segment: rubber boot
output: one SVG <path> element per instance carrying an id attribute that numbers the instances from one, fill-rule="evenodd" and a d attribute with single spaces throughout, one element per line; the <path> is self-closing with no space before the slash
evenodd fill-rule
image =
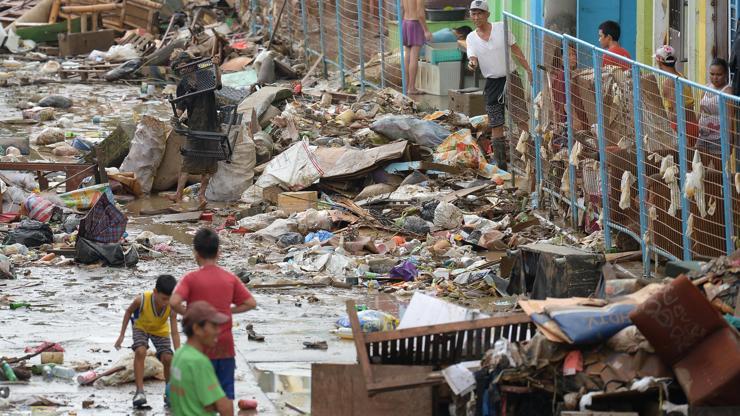
<path id="1" fill-rule="evenodd" d="M 507 169 L 507 161 L 506 163 L 507 155 L 507 144 L 506 140 L 502 139 L 493 139 L 492 142 L 493 152 L 496 163 L 499 169 L 506 171 Z"/>

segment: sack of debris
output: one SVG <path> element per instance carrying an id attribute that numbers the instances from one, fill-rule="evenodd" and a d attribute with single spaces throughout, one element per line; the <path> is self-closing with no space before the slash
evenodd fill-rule
<path id="1" fill-rule="evenodd" d="M 97 242 L 78 236 L 75 246 L 75 261 L 82 264 L 92 264 L 102 261 L 104 265 L 118 267 L 122 266 L 131 267 L 137 264 L 139 258 L 137 250 L 132 246 L 126 249 L 119 243 L 103 243 Z"/>
<path id="2" fill-rule="evenodd" d="M 120 166 L 119 170 L 123 172 L 133 172 L 135 176 L 140 182 L 142 192 L 147 194 L 151 191 L 155 175 L 165 153 L 166 141 L 171 128 L 168 124 L 153 117 L 145 115 L 137 126 L 131 145 L 130 151 Z"/>
<path id="3" fill-rule="evenodd" d="M 254 168 L 256 164 L 256 157 L 255 144 L 251 136 L 248 132 L 249 128 L 246 123 L 240 130 L 232 128 L 229 141 L 234 144 L 231 162 L 220 161 L 217 172 L 211 177 L 208 188 L 206 190 L 206 198 L 210 201 L 237 201 L 251 184 L 254 176 Z"/>
<path id="4" fill-rule="evenodd" d="M 365 333 L 395 330 L 399 323 L 399 320 L 394 316 L 385 312 L 368 309 L 357 313 L 360 326 Z M 336 325 L 339 327 L 351 328 L 351 324 L 348 316 L 344 316 L 336 321 Z"/>
<path id="5" fill-rule="evenodd" d="M 433 148 L 439 145 L 450 135 L 450 131 L 435 122 L 421 119 L 414 116 L 402 115 L 388 115 L 377 120 L 370 125 L 370 129 L 391 139 L 396 140 L 400 139 L 412 141 L 418 145 Z"/>
<path id="6" fill-rule="evenodd" d="M 7 245 L 11 245 L 16 243 L 24 245 L 27 247 L 37 247 L 45 244 L 49 244 L 53 243 L 53 233 L 49 225 L 42 222 L 30 219 L 24 219 L 16 229 L 10 232 L 5 243 Z"/>

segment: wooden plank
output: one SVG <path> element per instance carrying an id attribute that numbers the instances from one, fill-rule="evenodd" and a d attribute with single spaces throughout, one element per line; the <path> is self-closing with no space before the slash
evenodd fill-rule
<path id="1" fill-rule="evenodd" d="M 347 312 L 350 319 L 357 355 L 357 358 L 359 362 L 367 384 L 370 384 L 374 382 L 373 373 L 370 363 L 366 346 L 365 334 L 360 324 L 355 307 L 355 302 L 349 299 L 346 303 Z"/>
<path id="2" fill-rule="evenodd" d="M 65 13 L 72 13 L 76 14 L 109 11 L 117 10 L 121 7 L 119 4 L 108 3 L 104 4 L 87 5 L 75 6 L 62 6 L 61 11 Z"/>
<path id="3" fill-rule="evenodd" d="M 392 391 L 379 393 L 370 397 L 362 378 L 362 370 L 358 364 L 320 364 L 316 363 L 311 366 L 312 377 L 311 382 L 311 414 L 315 416 L 380 416 L 393 415 L 404 416 L 427 415 L 433 414 L 433 391 L 431 387 L 424 386 L 400 391 Z M 392 376 L 400 374 L 428 374 L 432 371 L 432 367 L 385 366 L 376 366 L 378 375 L 383 376 Z"/>
<path id="4" fill-rule="evenodd" d="M 415 337 L 414 352 L 414 364 L 418 365 L 422 363 L 423 355 L 423 344 L 424 346 L 423 336 L 419 336 Z"/>
<path id="5" fill-rule="evenodd" d="M 498 327 L 498 326 L 531 322 L 529 317 L 523 313 L 517 313 L 503 317 L 497 317 L 443 324 L 432 325 L 391 331 L 387 331 L 371 333 L 365 335 L 367 342 L 373 342 L 414 337 L 431 333 L 442 333 L 490 327 Z"/>
<path id="6" fill-rule="evenodd" d="M 407 389 L 422 386 L 426 386 L 440 384 L 444 383 L 444 378 L 440 372 L 429 372 L 425 374 L 405 374 L 388 377 L 384 377 L 378 382 L 367 384 L 367 392 L 373 392 L 394 391 L 402 389 Z"/>
<path id="7" fill-rule="evenodd" d="M 54 0 L 49 16 L 48 23 L 51 24 L 57 23 L 56 22 L 58 18 L 62 2 L 61 0 Z"/>
<path id="8" fill-rule="evenodd" d="M 487 351 L 492 348 L 492 344 L 493 346 L 491 335 L 492 337 L 492 329 L 489 327 L 484 329 L 484 345 L 483 343 L 484 352 Z"/>
<path id="9" fill-rule="evenodd" d="M 192 212 L 187 212 L 183 213 L 162 215 L 154 218 L 153 221 L 157 223 L 178 222 L 189 222 L 198 221 L 203 211 L 194 211 Z"/>

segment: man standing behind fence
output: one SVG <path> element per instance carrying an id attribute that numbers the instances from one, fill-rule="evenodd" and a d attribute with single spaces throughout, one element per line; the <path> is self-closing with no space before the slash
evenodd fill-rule
<path id="1" fill-rule="evenodd" d="M 631 59 L 629 52 L 620 45 L 619 40 L 621 36 L 621 27 L 616 21 L 606 21 L 601 23 L 598 29 L 598 34 L 600 46 L 612 53 Z M 602 66 L 613 65 L 625 70 L 629 70 L 631 65 L 627 62 L 606 54 L 604 54 L 602 60 Z"/>
<path id="2" fill-rule="evenodd" d="M 532 72 L 527 61 L 520 48 L 516 45 L 514 36 L 510 33 L 506 36 L 503 22 L 490 23 L 488 20 L 490 16 L 487 0 L 474 0 L 470 7 L 470 15 L 476 29 L 467 36 L 467 52 L 469 59 L 469 65 L 472 70 L 479 68 L 486 79 L 484 93 L 486 97 L 486 110 L 488 115 L 492 141 L 493 154 L 497 164 L 500 169 L 506 170 L 506 140 L 504 135 L 505 107 L 505 88 L 508 75 L 514 72 L 516 68 L 512 63 L 507 69 L 506 46 L 507 40 L 513 56 L 516 60 L 527 72 L 530 84 L 532 80 Z M 484 152 L 489 153 L 490 149 L 488 139 L 484 139 L 480 144 Z"/>
<path id="3" fill-rule="evenodd" d="M 424 0 L 402 0 L 403 15 L 402 30 L 404 50 L 404 55 L 406 74 L 404 74 L 407 81 L 407 92 L 409 95 L 420 94 L 415 85 L 421 47 L 423 46 L 426 41 L 431 41 L 432 35 L 428 28 L 425 18 L 425 4 Z"/>

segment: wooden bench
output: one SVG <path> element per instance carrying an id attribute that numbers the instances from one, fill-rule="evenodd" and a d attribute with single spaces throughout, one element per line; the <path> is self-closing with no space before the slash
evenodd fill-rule
<path id="1" fill-rule="evenodd" d="M 95 176 L 97 184 L 107 181 L 104 169 L 100 170 L 96 164 L 60 163 L 38 162 L 0 162 L 0 171 L 27 171 L 36 172 L 39 184 L 39 189 L 43 191 L 48 189 L 48 182 L 46 175 L 53 172 L 65 172 L 66 176 L 65 180 L 57 185 L 65 184 L 66 191 L 71 191 L 77 189 L 83 180 L 89 176 Z"/>
<path id="2" fill-rule="evenodd" d="M 482 359 L 486 351 L 492 348 L 496 340 L 503 338 L 516 342 L 528 340 L 535 334 L 536 327 L 525 313 L 518 313 L 503 317 L 497 317 L 381 332 L 364 333 L 361 329 L 354 301 L 350 300 L 347 303 L 347 312 L 350 319 L 358 360 L 366 380 L 367 389 L 369 394 L 390 390 L 395 390 L 442 383 L 443 379 L 439 373 L 402 375 L 395 375 L 391 377 L 380 377 L 372 370 L 375 365 L 412 365 L 431 366 L 436 370 L 461 362 Z"/>

